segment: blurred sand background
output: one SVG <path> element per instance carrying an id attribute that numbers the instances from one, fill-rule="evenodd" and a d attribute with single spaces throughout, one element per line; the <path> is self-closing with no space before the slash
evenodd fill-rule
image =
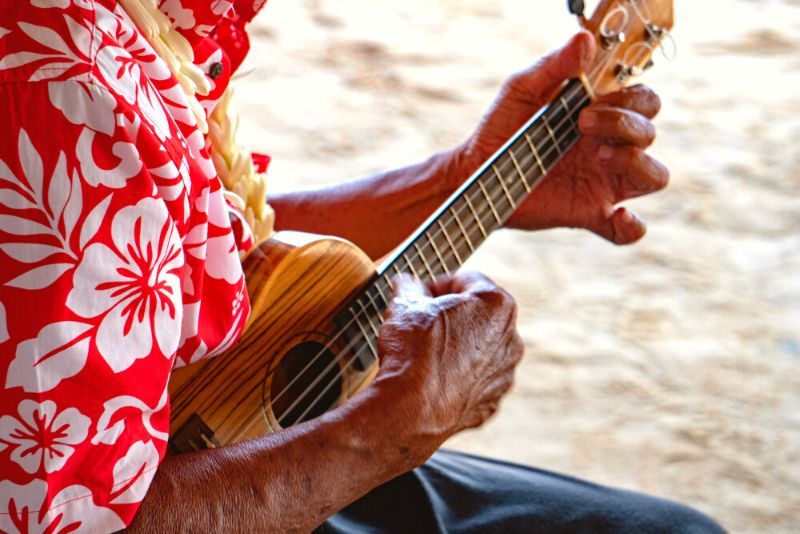
<path id="1" fill-rule="evenodd" d="M 503 458 L 687 502 L 716 517 L 734 532 L 798 532 L 800 526 L 800 12 L 799 0 L 676 1 L 678 57 L 672 64 L 662 61 L 643 79 L 658 89 L 665 106 L 657 121 L 660 137 L 651 152 L 671 167 L 673 178 L 669 191 L 631 203 L 650 223 L 649 236 L 634 248 L 615 248 L 587 233 L 563 230 L 528 235 L 509 231 L 498 232 L 469 263 L 498 280 L 517 297 L 527 351 L 515 388 L 497 417 L 483 429 L 455 437 L 448 446 Z M 566 40 L 576 27 L 562 0 L 272 0 L 252 29 L 254 74 L 239 84 L 243 139 L 274 156 L 270 186 L 277 191 L 329 183 L 412 162 L 460 142 L 473 128 L 505 77 Z"/>

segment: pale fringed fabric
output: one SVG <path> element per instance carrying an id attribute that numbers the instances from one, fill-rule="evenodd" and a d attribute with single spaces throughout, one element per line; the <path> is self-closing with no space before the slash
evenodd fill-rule
<path id="1" fill-rule="evenodd" d="M 194 52 L 186 38 L 172 28 L 169 18 L 159 10 L 157 0 L 118 0 L 120 4 L 158 54 L 166 63 L 175 76 L 186 95 L 192 112 L 197 120 L 199 127 L 204 134 L 209 130 L 204 109 L 196 98 L 196 94 L 207 95 L 210 91 L 210 83 L 201 69 L 194 64 Z"/>
<path id="2" fill-rule="evenodd" d="M 194 53 L 187 39 L 172 28 L 169 18 L 159 9 L 157 0 L 119 0 L 120 4 L 171 70 L 185 93 L 191 109 L 202 132 L 208 135 L 210 142 L 210 154 L 216 170 L 226 190 L 225 195 L 229 202 L 240 212 L 250 228 L 256 244 L 270 237 L 274 227 L 274 212 L 266 201 L 266 174 L 256 172 L 250 151 L 238 145 L 235 138 L 238 126 L 238 116 L 230 109 L 234 87 L 232 82 L 228 87 L 208 118 L 196 95 L 206 96 L 210 91 L 210 84 L 204 72 L 194 64 Z"/>
<path id="3" fill-rule="evenodd" d="M 266 201 L 266 174 L 256 172 L 250 151 L 237 144 L 235 138 L 238 126 L 238 116 L 229 109 L 234 91 L 234 84 L 231 82 L 209 118 L 209 138 L 211 142 L 210 152 L 213 162 L 226 190 L 226 197 L 243 215 L 253 234 L 256 244 L 268 238 L 273 233 L 275 214 Z"/>

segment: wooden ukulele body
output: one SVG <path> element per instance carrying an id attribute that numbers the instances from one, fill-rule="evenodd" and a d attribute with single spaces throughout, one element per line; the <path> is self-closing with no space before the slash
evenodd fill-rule
<path id="1" fill-rule="evenodd" d="M 650 66 L 652 53 L 658 49 L 668 57 L 669 30 L 673 23 L 672 0 L 648 0 L 644 2 L 602 0 L 592 18 L 582 22 L 595 36 L 599 48 L 593 64 L 580 78 L 567 82 L 549 104 L 535 115 L 437 210 L 395 253 L 378 276 L 372 261 L 355 246 L 341 239 L 280 232 L 250 253 L 243 264 L 252 310 L 248 326 L 240 340 L 225 354 L 174 372 L 170 382 L 171 414 L 170 442 L 172 451 L 189 451 L 253 438 L 314 417 L 350 398 L 367 384 L 377 371 L 377 335 L 381 306 L 388 304 L 392 274 L 404 272 L 428 279 L 457 270 L 494 229 L 498 229 L 579 139 L 578 115 L 594 97 L 619 88 Z M 369 358 L 355 357 L 364 349 L 369 349 Z M 351 331 L 355 323 L 362 331 Z"/>
<path id="2" fill-rule="evenodd" d="M 171 428 L 171 449 L 175 452 L 183 452 L 243 441 L 280 429 L 280 407 L 289 408 L 287 415 L 302 413 L 309 406 L 302 401 L 291 410 L 291 405 L 309 384 L 303 379 L 286 389 L 294 376 L 314 359 L 312 377 L 323 377 L 310 399 L 325 397 L 317 406 L 311 406 L 303 420 L 328 410 L 332 404 L 353 396 L 368 383 L 377 371 L 376 363 L 367 367 L 350 365 L 335 356 L 345 348 L 346 339 L 334 339 L 338 330 L 334 319 L 345 303 L 375 275 L 375 265 L 359 248 L 341 239 L 294 232 L 279 232 L 251 252 L 245 259 L 243 265 L 252 310 L 246 329 L 239 341 L 225 354 L 175 370 L 170 380 Z M 324 393 L 321 389 L 334 382 Z"/>

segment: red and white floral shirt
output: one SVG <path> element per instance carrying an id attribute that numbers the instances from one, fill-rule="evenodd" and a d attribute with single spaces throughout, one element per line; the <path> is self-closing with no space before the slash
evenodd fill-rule
<path id="1" fill-rule="evenodd" d="M 118 531 L 131 521 L 165 452 L 169 423 L 168 381 L 172 367 L 222 353 L 238 339 L 250 309 L 237 248 L 220 182 L 206 151 L 206 141 L 175 78 L 115 0 L 0 0 L 0 283 L 0 532 Z M 219 95 L 248 48 L 244 27 L 265 0 L 161 0 L 161 8 L 196 49 L 196 63 L 203 69 L 215 68 L 211 101 Z"/>

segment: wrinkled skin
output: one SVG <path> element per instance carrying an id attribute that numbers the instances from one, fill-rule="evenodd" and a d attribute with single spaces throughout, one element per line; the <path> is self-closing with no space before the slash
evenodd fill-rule
<path id="1" fill-rule="evenodd" d="M 585 228 L 616 244 L 623 245 L 638 241 L 646 232 L 645 225 L 633 212 L 616 204 L 628 199 L 654 192 L 666 187 L 669 175 L 665 166 L 643 152 L 655 139 L 655 128 L 650 121 L 660 110 L 660 100 L 652 90 L 643 86 L 636 86 L 600 97 L 580 114 L 579 129 L 583 136 L 579 142 L 551 172 L 546 179 L 519 208 L 509 222 L 509 227 L 532 230 L 560 227 Z M 470 175 L 498 149 L 532 116 L 545 105 L 565 80 L 588 71 L 595 53 L 593 36 L 585 32 L 577 35 L 562 49 L 546 57 L 534 66 L 511 77 L 505 84 L 494 104 L 462 149 L 461 173 Z"/>
<path id="2" fill-rule="evenodd" d="M 511 297 L 482 274 L 461 273 L 426 284 L 402 276 L 394 281 L 394 297 L 378 340 L 382 366 L 374 383 L 343 406 L 312 420 L 257 440 L 164 459 L 130 531 L 217 531 L 308 532 L 336 511 L 377 486 L 423 463 L 447 438 L 464 429 L 479 426 L 493 414 L 513 383 L 514 370 L 522 355 L 522 342 L 516 328 L 516 305 Z M 586 69 L 594 53 L 590 35 L 581 32 L 562 49 L 509 79 L 481 124 L 462 146 L 436 155 L 421 164 L 321 190 L 297 192 L 271 197 L 280 228 L 331 234 L 350 239 L 376 259 L 393 249 L 526 122 L 564 82 Z M 665 168 L 643 152 L 656 135 L 650 120 L 659 110 L 659 98 L 647 88 L 635 87 L 601 97 L 580 114 L 579 126 L 584 137 L 510 219 L 510 227 L 533 230 L 562 226 L 586 228 L 617 244 L 633 243 L 645 234 L 645 224 L 618 203 L 665 187 L 669 178 Z"/>
<path id="3" fill-rule="evenodd" d="M 523 343 L 516 329 L 516 305 L 512 296 L 479 273 L 461 273 L 426 285 L 409 277 L 398 277 L 394 284 L 394 297 L 379 339 L 379 348 L 382 358 L 380 380 L 386 382 L 396 381 L 405 393 L 394 402 L 410 403 L 407 409 L 417 411 L 415 425 L 423 443 L 426 435 L 431 438 L 429 446 L 431 453 L 448 437 L 464 429 L 478 427 L 496 411 L 501 398 L 507 393 L 513 382 L 513 371 L 523 355 Z"/>

